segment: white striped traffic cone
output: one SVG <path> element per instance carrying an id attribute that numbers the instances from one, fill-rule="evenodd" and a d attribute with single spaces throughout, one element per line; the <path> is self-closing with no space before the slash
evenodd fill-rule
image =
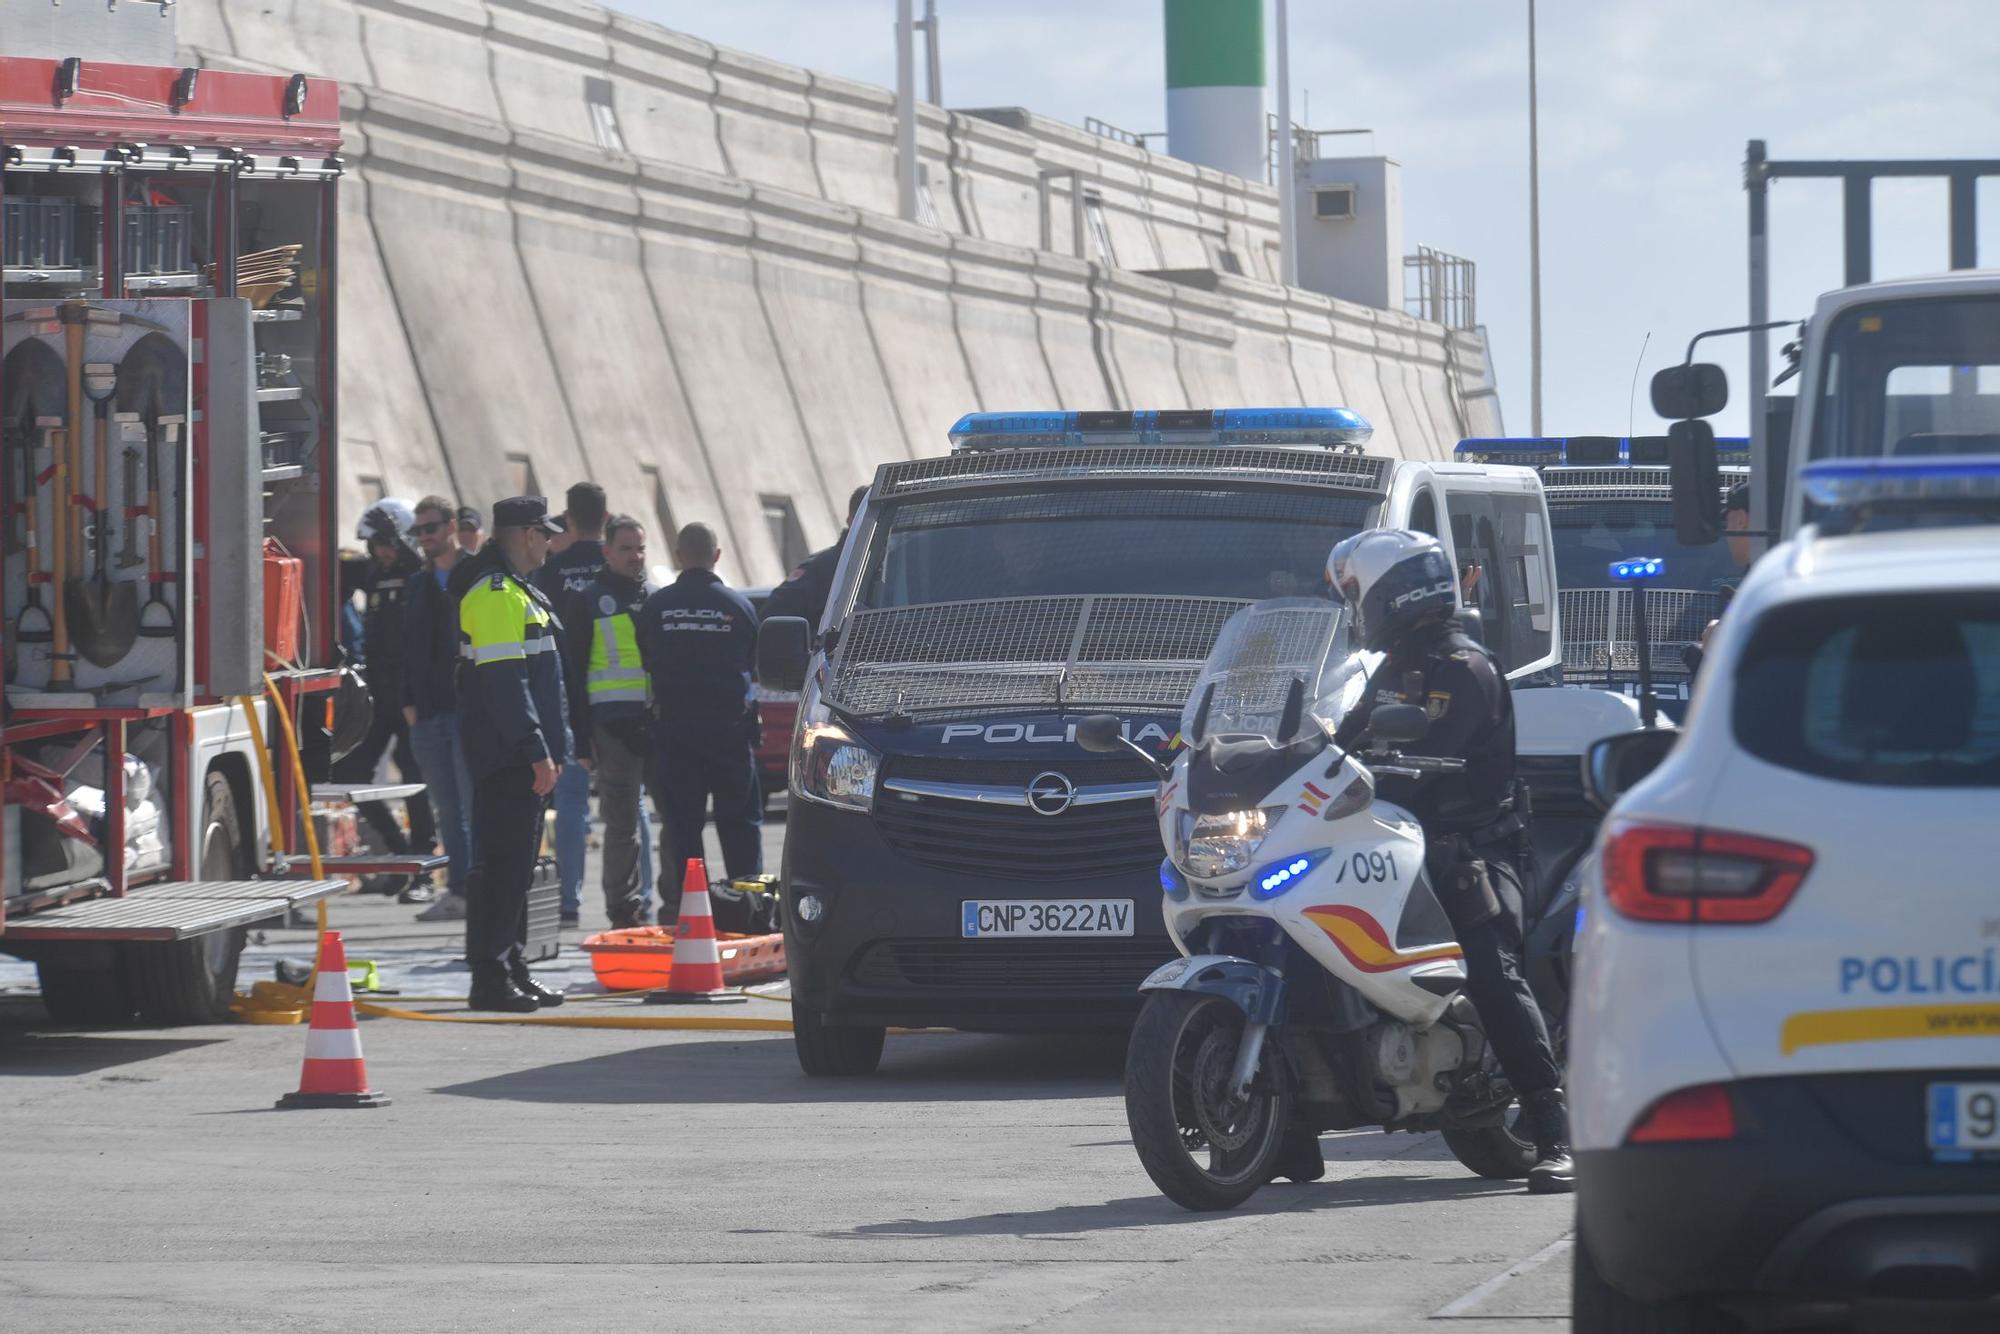
<path id="1" fill-rule="evenodd" d="M 348 976 L 343 939 L 337 931 L 326 932 L 313 1000 L 300 1088 L 277 1101 L 278 1109 L 389 1106 L 389 1097 L 369 1088 Z"/>
<path id="2" fill-rule="evenodd" d="M 673 960 L 667 990 L 648 993 L 648 1004 L 722 1004 L 746 1002 L 746 997 L 725 987 L 708 889 L 708 880 L 703 859 L 693 858 L 686 863 L 679 922 L 676 930 Z"/>

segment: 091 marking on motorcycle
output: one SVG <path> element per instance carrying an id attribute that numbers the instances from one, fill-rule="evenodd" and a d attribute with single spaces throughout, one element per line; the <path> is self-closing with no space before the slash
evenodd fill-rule
<path id="1" fill-rule="evenodd" d="M 1355 852 L 1351 857 L 1336 859 L 1331 863 L 1336 883 L 1344 883 L 1350 872 L 1359 884 L 1381 881 L 1401 881 L 1393 852 L 1387 851 Z"/>
<path id="2" fill-rule="evenodd" d="M 986 900 L 962 902 L 962 938 L 1017 937 L 1053 938 L 1087 936 L 1131 937 L 1134 933 L 1133 899 L 1089 900 Z"/>

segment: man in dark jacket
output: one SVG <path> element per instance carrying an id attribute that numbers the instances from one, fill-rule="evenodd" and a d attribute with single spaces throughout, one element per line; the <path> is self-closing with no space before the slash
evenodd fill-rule
<path id="1" fill-rule="evenodd" d="M 425 776 L 426 788 L 448 860 L 446 892 L 417 916 L 419 921 L 457 921 L 466 917 L 464 886 L 470 863 L 471 784 L 458 734 L 456 680 L 458 657 L 458 607 L 446 588 L 452 569 L 465 557 L 455 539 L 454 505 L 435 494 L 418 502 L 411 534 L 426 560 L 426 570 L 410 578 L 405 587 L 404 630 L 403 710 L 412 745 Z"/>
<path id="2" fill-rule="evenodd" d="M 534 579 L 559 614 L 604 571 L 603 540 L 608 511 L 604 488 L 592 482 L 580 482 L 567 489 L 564 522 L 567 541 L 560 551 L 553 551 Z M 561 917 L 563 925 L 576 925 L 580 920 L 581 889 L 589 828 L 590 775 L 581 764 L 565 769 L 552 798 L 556 813 L 556 856 L 561 884 Z"/>
<path id="3" fill-rule="evenodd" d="M 371 727 L 363 742 L 331 767 L 330 776 L 340 783 L 372 783 L 384 753 L 393 747 L 393 758 L 404 783 L 425 782 L 402 708 L 405 655 L 404 595 L 411 577 L 420 573 L 424 563 L 409 544 L 407 530 L 414 520 L 408 503 L 393 499 L 378 502 L 363 514 L 357 535 L 367 543 L 371 561 L 367 574 L 363 638 L 367 680 L 373 705 Z M 436 832 L 428 796 L 420 793 L 407 801 L 410 829 L 407 837 L 385 802 L 361 802 L 357 809 L 392 855 L 429 855 L 434 849 Z M 365 878 L 363 890 L 402 893 L 403 902 L 429 902 L 432 896 L 426 877 L 413 883 L 406 876 L 378 875 Z"/>
<path id="4" fill-rule="evenodd" d="M 653 591 L 647 581 L 645 530 L 635 518 L 622 514 L 610 519 L 605 530 L 605 571 L 564 609 L 565 676 L 572 730 L 580 766 L 595 774 L 603 830 L 602 881 L 607 913 L 614 929 L 643 925 L 652 888 L 652 854 L 643 833 L 643 795 L 654 787 L 649 771 L 654 750 L 648 685 L 633 617 Z"/>
<path id="5" fill-rule="evenodd" d="M 682 571 L 676 582 L 651 595 L 637 614 L 637 634 L 659 720 L 657 786 L 664 823 L 660 890 L 662 921 L 677 915 L 682 874 L 688 859 L 702 856 L 706 809 L 711 795 L 727 873 L 732 879 L 757 875 L 762 870 L 761 805 L 754 755 L 756 720 L 751 688 L 758 620 L 748 601 L 713 572 L 721 551 L 712 529 L 695 522 L 681 529 L 675 547 Z"/>
<path id="6" fill-rule="evenodd" d="M 539 986 L 525 963 L 526 904 L 541 841 L 547 800 L 572 756 L 560 648 L 561 624 L 543 593 L 528 581 L 546 558 L 549 535 L 561 530 L 541 497 L 515 497 L 495 505 L 493 538 L 480 554 L 455 568 L 447 587 L 458 598 L 461 660 L 458 681 L 460 733 L 473 786 L 474 861 L 467 885 L 466 957 L 472 971 L 471 1008 L 523 1013 L 562 1002 L 561 994 Z"/>
<path id="7" fill-rule="evenodd" d="M 810 631 L 817 635 L 832 589 L 834 576 L 851 527 L 869 489 L 866 485 L 852 491 L 847 511 L 847 525 L 833 545 L 807 557 L 768 598 L 764 614 L 766 618 L 777 616 L 799 616 L 807 620 Z"/>

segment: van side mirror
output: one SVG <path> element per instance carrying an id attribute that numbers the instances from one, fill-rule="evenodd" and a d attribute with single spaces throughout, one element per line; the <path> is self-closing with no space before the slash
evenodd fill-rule
<path id="1" fill-rule="evenodd" d="M 1410 704 L 1379 705 L 1369 716 L 1369 736 L 1374 743 L 1380 745 L 1403 744 L 1419 740 L 1427 733 L 1430 719 L 1424 707 Z"/>
<path id="2" fill-rule="evenodd" d="M 1678 742 L 1681 733 L 1675 730 L 1662 728 L 1623 733 L 1602 739 L 1591 745 L 1583 758 L 1583 789 L 1586 799 L 1600 812 L 1607 811 L 1619 798 L 1653 772 Z"/>
<path id="3" fill-rule="evenodd" d="M 763 621 L 759 628 L 757 647 L 757 674 L 759 683 L 767 689 L 794 692 L 803 690 L 811 656 L 810 627 L 804 618 L 792 616 L 776 616 Z"/>
<path id="4" fill-rule="evenodd" d="M 1686 420 L 1707 417 L 1719 412 L 1728 404 L 1728 383 L 1726 374 L 1720 366 L 1709 363 L 1693 363 L 1663 368 L 1654 375 L 1650 387 L 1651 402 L 1657 415 L 1670 420 Z"/>
<path id="5" fill-rule="evenodd" d="M 1122 749 L 1123 738 L 1120 719 L 1116 715 L 1104 713 L 1085 716 L 1076 726 L 1076 739 L 1081 748 L 1094 754 L 1106 754 L 1115 753 Z"/>
<path id="6" fill-rule="evenodd" d="M 1677 540 L 1684 546 L 1713 545 L 1721 536 L 1723 516 L 1720 476 L 1713 430 L 1705 420 L 1677 420 L 1669 429 L 1667 449 L 1672 507 Z"/>

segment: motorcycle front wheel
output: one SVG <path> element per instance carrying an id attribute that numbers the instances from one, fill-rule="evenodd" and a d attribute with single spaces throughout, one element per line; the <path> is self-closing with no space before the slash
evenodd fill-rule
<path id="1" fill-rule="evenodd" d="M 1156 992 L 1149 998 L 1135 1026 L 1127 1056 L 1125 1090 L 1127 1117 L 1136 1151 L 1149 1177 L 1166 1196 L 1190 1211 L 1224 1210 L 1240 1205 L 1268 1181 L 1281 1147 L 1289 1109 L 1289 1091 L 1277 1065 L 1275 1041 L 1267 1041 L 1256 1078 L 1243 1098 L 1231 1098 L 1226 1091 L 1246 1026 L 1242 1011 L 1224 999 L 1199 993 Z"/>

